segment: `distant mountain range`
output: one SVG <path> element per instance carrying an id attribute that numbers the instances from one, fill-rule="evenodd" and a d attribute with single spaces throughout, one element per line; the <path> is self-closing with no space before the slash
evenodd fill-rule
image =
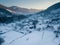
<path id="1" fill-rule="evenodd" d="M 29 9 L 16 6 L 12 6 L 8 8 L 10 8 L 10 10 L 14 11 L 18 14 L 27 14 L 39 12 L 41 10 L 35 9 Z"/>
<path id="2" fill-rule="evenodd" d="M 0 3 L 0 8 L 2 8 L 14 13 L 19 14 L 29 14 L 34 13 L 42 10 L 34 9 L 29 9 L 16 6 L 7 7 L 1 4 Z"/>

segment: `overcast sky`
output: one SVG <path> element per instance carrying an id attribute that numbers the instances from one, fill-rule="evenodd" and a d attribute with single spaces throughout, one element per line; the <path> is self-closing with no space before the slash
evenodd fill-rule
<path id="1" fill-rule="evenodd" d="M 0 0 L 0 4 L 2 4 L 6 6 L 17 6 L 25 8 L 29 8 L 40 9 L 45 9 L 54 4 L 58 2 L 60 2 L 60 0 Z"/>

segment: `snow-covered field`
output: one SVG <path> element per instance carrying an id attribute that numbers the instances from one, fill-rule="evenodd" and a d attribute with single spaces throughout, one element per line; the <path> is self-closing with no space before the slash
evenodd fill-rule
<path id="1" fill-rule="evenodd" d="M 25 36 L 19 33 L 12 31 L 11 31 L 6 34 L 3 35 L 6 36 L 5 39 L 6 40 L 5 43 L 1 44 L 4 45 L 58 45 L 60 40 L 60 38 L 55 38 L 55 34 L 53 32 L 49 31 L 42 31 L 38 32 L 40 31 L 35 31 L 32 33 L 25 35 Z"/>
<path id="2" fill-rule="evenodd" d="M 12 42 L 10 41 L 12 41 L 19 37 L 23 36 L 24 35 L 14 31 L 9 31 L 11 32 L 8 32 L 2 35 L 3 38 L 4 36 L 5 43 L 2 45 L 10 45 L 8 44 Z"/>

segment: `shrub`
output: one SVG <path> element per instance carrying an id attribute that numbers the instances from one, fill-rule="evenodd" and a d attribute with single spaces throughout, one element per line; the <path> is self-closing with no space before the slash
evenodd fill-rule
<path id="1" fill-rule="evenodd" d="M 4 39 L 0 37 L 0 45 L 3 43 L 4 43 Z"/>
<path id="2" fill-rule="evenodd" d="M 37 22 L 38 24 L 38 20 L 34 20 L 32 24 L 33 24 L 35 30 L 36 26 Z"/>

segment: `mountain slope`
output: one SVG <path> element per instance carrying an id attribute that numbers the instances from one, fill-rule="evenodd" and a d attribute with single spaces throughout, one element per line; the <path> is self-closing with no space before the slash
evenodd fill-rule
<path id="1" fill-rule="evenodd" d="M 0 8 L 8 9 L 7 8 L 9 7 L 3 6 L 5 5 L 0 4 Z"/>
<path id="2" fill-rule="evenodd" d="M 56 18 L 60 18 L 60 2 L 59 2 L 55 4 L 54 4 L 51 6 L 47 8 L 47 9 L 37 13 L 36 15 L 39 15 L 45 18 L 51 18 L 49 19 Z"/>
<path id="3" fill-rule="evenodd" d="M 0 16 L 11 16 L 12 15 L 12 11 L 8 9 L 9 8 L 5 6 L 0 4 Z"/>
<path id="4" fill-rule="evenodd" d="M 20 20 L 26 18 L 26 16 L 21 14 L 22 15 L 18 14 L 15 14 L 15 12 L 11 10 L 7 7 L 3 5 L 0 5 L 0 23 L 5 23 L 9 22 L 7 23 L 11 22 L 10 23 L 14 21 Z"/>
<path id="5" fill-rule="evenodd" d="M 60 9 L 60 2 L 57 3 L 47 8 L 48 12 L 49 11 Z"/>

